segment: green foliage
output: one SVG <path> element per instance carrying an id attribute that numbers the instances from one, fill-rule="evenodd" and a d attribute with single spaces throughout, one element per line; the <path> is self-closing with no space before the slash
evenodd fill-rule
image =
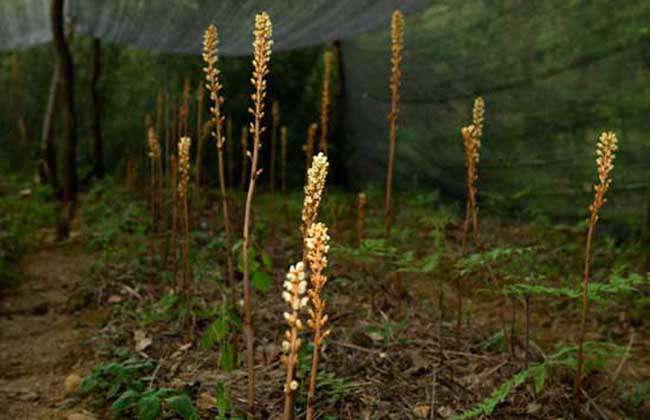
<path id="1" fill-rule="evenodd" d="M 490 416 L 499 404 L 503 402 L 512 391 L 529 379 L 532 379 L 536 394 L 542 392 L 552 368 L 563 367 L 573 370 L 577 369 L 577 345 L 560 347 L 542 363 L 532 366 L 528 369 L 519 372 L 498 387 L 485 399 L 472 408 L 452 418 L 456 420 L 462 420 L 477 417 L 482 415 Z M 594 369 L 601 369 L 610 359 L 623 357 L 625 349 L 612 343 L 588 341 L 583 344 L 586 358 L 585 371 L 588 372 Z"/>
<path id="2" fill-rule="evenodd" d="M 396 253 L 397 249 L 391 246 L 383 239 L 365 239 L 358 248 L 341 244 L 335 244 L 332 250 L 332 253 L 341 258 L 359 262 L 370 262 L 377 259 L 391 257 Z"/>
<path id="3" fill-rule="evenodd" d="M 396 342 L 402 344 L 407 343 L 409 339 L 402 338 L 400 335 L 408 324 L 407 320 L 392 322 L 386 320 L 379 324 L 366 327 L 369 333 L 378 335 L 381 339 L 383 346 L 388 346 L 391 344 Z"/>
<path id="4" fill-rule="evenodd" d="M 648 283 L 649 279 L 638 274 L 632 273 L 624 277 L 619 270 L 614 270 L 607 282 L 590 282 L 589 289 L 589 299 L 593 302 L 603 303 L 614 297 L 618 297 L 629 294 L 634 294 L 639 292 L 638 287 L 644 284 Z M 553 297 L 560 297 L 572 299 L 579 299 L 582 295 L 582 288 L 556 287 L 547 286 L 531 283 L 519 283 L 506 286 L 505 293 L 509 295 L 521 296 L 530 295 Z"/>
<path id="5" fill-rule="evenodd" d="M 121 418 L 130 413 L 134 414 L 138 420 L 152 420 L 160 418 L 162 412 L 169 412 L 187 420 L 199 420 L 198 414 L 191 400 L 184 394 L 176 390 L 168 388 L 155 388 L 151 386 L 152 377 L 147 376 L 153 372 L 155 365 L 151 360 L 143 360 L 135 356 L 131 356 L 128 351 L 120 349 L 115 352 L 119 361 L 98 364 L 88 376 L 84 378 L 80 386 L 81 392 L 88 395 L 95 394 L 99 403 L 110 402 L 110 409 L 113 415 Z"/>
<path id="6" fill-rule="evenodd" d="M 230 335 L 232 331 L 237 329 L 241 326 L 241 321 L 238 316 L 228 309 L 224 300 L 221 305 L 216 319 L 208 326 L 201 339 L 202 346 L 206 349 L 210 349 L 217 345 L 220 347 L 219 367 L 225 371 L 232 371 L 237 365 L 237 357 L 229 340 Z"/>
<path id="7" fill-rule="evenodd" d="M 113 245 L 118 237 L 123 234 L 143 238 L 148 231 L 151 224 L 150 215 L 142 201 L 135 199 L 127 189 L 117 184 L 111 177 L 94 183 L 86 199 L 83 214 L 89 235 L 88 246 L 92 249 L 105 249 Z"/>
<path id="8" fill-rule="evenodd" d="M 438 269 L 440 258 L 438 254 L 433 254 L 416 261 L 412 251 L 408 251 L 408 252 L 401 254 L 399 258 L 396 260 L 397 272 L 420 273 L 431 273 Z"/>
<path id="9" fill-rule="evenodd" d="M 6 286 L 14 282 L 18 278 L 15 269 L 15 264 L 28 247 L 33 235 L 37 229 L 47 226 L 53 226 L 55 222 L 55 207 L 49 189 L 29 182 L 21 181 L 18 177 L 12 176 L 3 177 L 0 186 L 0 287 Z"/>
<path id="10" fill-rule="evenodd" d="M 149 306 L 138 307 L 137 316 L 138 321 L 141 326 L 146 326 L 159 321 L 167 321 L 173 319 L 176 315 L 176 309 L 179 302 L 179 297 L 175 292 L 171 291 L 163 296 L 156 302 Z"/>
<path id="11" fill-rule="evenodd" d="M 328 397 L 336 399 L 342 399 L 357 387 L 353 382 L 346 378 L 336 377 L 333 373 L 323 372 L 318 373 L 317 381 L 319 392 L 321 392 Z"/>
<path id="12" fill-rule="evenodd" d="M 262 292 L 266 292 L 271 288 L 272 280 L 270 273 L 272 268 L 272 262 L 270 256 L 263 249 L 257 250 L 255 246 L 250 246 L 248 252 L 249 270 L 252 286 Z M 243 273 L 243 241 L 239 240 L 233 247 L 233 251 L 237 256 L 238 266 L 238 270 Z"/>

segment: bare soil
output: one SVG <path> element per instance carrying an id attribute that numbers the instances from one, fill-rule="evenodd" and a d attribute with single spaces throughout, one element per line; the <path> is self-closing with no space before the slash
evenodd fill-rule
<path id="1" fill-rule="evenodd" d="M 70 414 L 64 389 L 65 378 L 74 373 L 82 375 L 92 366 L 94 357 L 90 346 L 85 344 L 105 316 L 104 312 L 95 308 L 74 312 L 68 309 L 67 303 L 79 279 L 89 270 L 93 257 L 84 250 L 81 235 L 73 232 L 73 238 L 65 243 L 57 244 L 47 239 L 31 253 L 25 256 L 21 263 L 21 280 L 16 288 L 4 291 L 0 297 L 0 404 L 3 408 L 0 412 L 0 419 L 64 419 Z"/>

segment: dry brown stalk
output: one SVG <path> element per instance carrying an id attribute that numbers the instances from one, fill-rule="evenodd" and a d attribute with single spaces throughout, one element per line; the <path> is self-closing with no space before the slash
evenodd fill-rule
<path id="1" fill-rule="evenodd" d="M 599 183 L 594 186 L 594 199 L 592 203 L 589 207 L 590 215 L 584 255 L 583 287 L 580 326 L 578 337 L 578 362 L 576 375 L 573 392 L 573 399 L 576 406 L 576 412 L 579 413 L 579 398 L 582 387 L 584 364 L 584 344 L 586 329 L 586 321 L 588 313 L 589 301 L 590 263 L 592 238 L 599 218 L 599 212 L 601 208 L 607 201 L 605 194 L 609 189 L 612 181 L 611 177 L 611 173 L 614 167 L 615 153 L 618 148 L 618 140 L 616 136 L 613 132 L 603 132 L 598 140 L 596 151 L 597 156 L 596 160 Z"/>
<path id="2" fill-rule="evenodd" d="M 186 297 L 188 292 L 190 277 L 189 254 L 189 217 L 188 192 L 190 173 L 190 155 L 191 139 L 188 137 L 182 137 L 178 144 L 179 155 L 178 168 L 178 187 L 177 191 L 181 209 L 181 221 L 183 232 L 183 275 L 180 290 L 183 296 Z"/>
<path id="3" fill-rule="evenodd" d="M 322 291 L 327 281 L 327 278 L 324 273 L 328 263 L 327 256 L 329 249 L 329 237 L 327 231 L 327 227 L 322 223 L 315 223 L 310 226 L 307 235 L 308 259 L 309 263 L 311 288 L 308 293 L 311 301 L 311 308 L 308 309 L 309 317 L 307 324 L 313 332 L 313 340 L 312 361 L 307 396 L 306 419 L 312 420 L 314 416 L 314 411 L 313 402 L 315 394 L 319 358 L 322 341 L 328 337 L 331 331 L 330 329 L 325 329 L 329 316 L 325 313 L 326 303 L 322 296 Z"/>
<path id="4" fill-rule="evenodd" d="M 241 130 L 241 134 L 240 141 L 242 158 L 241 167 L 240 185 L 240 189 L 244 190 L 247 177 L 248 169 L 248 136 L 249 134 L 247 126 L 243 126 Z"/>
<path id="5" fill-rule="evenodd" d="M 308 128 L 307 137 L 306 142 L 303 148 L 305 154 L 306 162 L 306 166 L 307 170 L 312 166 L 312 162 L 314 149 L 314 144 L 315 136 L 318 126 L 316 123 L 312 123 Z"/>
<path id="6" fill-rule="evenodd" d="M 254 105 L 249 110 L 253 117 L 253 122 L 250 123 L 250 131 L 253 137 L 253 141 L 250 177 L 244 212 L 243 241 L 243 267 L 244 311 L 244 332 L 246 340 L 246 355 L 248 375 L 247 403 L 248 415 L 251 418 L 254 414 L 254 345 L 250 293 L 249 250 L 250 217 L 256 178 L 260 175 L 258 168 L 259 151 L 261 147 L 261 136 L 266 127 L 261 127 L 264 114 L 264 102 L 266 95 L 266 77 L 269 72 L 269 64 L 271 56 L 272 39 L 272 24 L 269 16 L 265 11 L 256 15 L 255 22 L 253 48 L 253 76 L 251 80 L 255 91 L 251 96 Z"/>
<path id="7" fill-rule="evenodd" d="M 328 49 L 323 56 L 323 74 L 321 98 L 320 123 L 321 129 L 319 147 L 319 151 L 327 154 L 328 150 L 328 125 L 330 101 L 330 82 L 331 68 L 332 54 Z"/>
<path id="8" fill-rule="evenodd" d="M 173 279 L 176 280 L 178 269 L 178 257 L 177 253 L 178 245 L 178 209 L 177 190 L 178 168 L 178 162 L 176 156 L 172 154 L 169 159 L 170 169 L 169 173 L 170 183 L 170 194 L 172 215 L 171 228 L 171 243 L 172 265 L 172 269 Z"/>
<path id="9" fill-rule="evenodd" d="M 287 127 L 283 125 L 280 129 L 281 154 L 281 190 L 283 193 L 286 192 L 286 186 L 287 188 L 286 179 L 286 167 L 287 161 L 286 163 L 287 155 Z"/>
<path id="10" fill-rule="evenodd" d="M 231 189 L 234 185 L 234 151 L 233 146 L 234 142 L 233 135 L 233 129 L 232 118 L 228 118 L 226 123 L 227 155 L 228 180 L 228 184 Z"/>
<path id="11" fill-rule="evenodd" d="M 280 110 L 279 103 L 277 100 L 272 103 L 272 122 L 270 159 L 270 173 L 269 177 L 270 187 L 270 191 L 273 197 L 275 190 L 275 172 L 276 154 L 276 150 L 278 127 L 280 115 Z"/>
<path id="12" fill-rule="evenodd" d="M 229 210 L 226 187 L 223 152 L 223 147 L 226 140 L 222 133 L 224 118 L 221 113 L 221 108 L 223 104 L 223 97 L 219 96 L 222 86 L 219 81 L 219 71 L 217 67 L 218 61 L 218 45 L 219 41 L 217 27 L 211 24 L 206 31 L 204 36 L 203 59 L 207 65 L 204 69 L 207 83 L 206 87 L 210 93 L 212 121 L 215 128 L 212 134 L 216 142 L 218 157 L 219 182 L 222 201 L 222 208 L 224 228 L 226 236 L 226 262 L 228 279 L 231 295 L 230 297 L 231 305 L 235 305 L 236 299 L 236 288 L 232 252 L 232 231 L 230 223 Z"/>
<path id="13" fill-rule="evenodd" d="M 277 132 L 280 114 L 279 102 L 277 100 L 272 103 L 272 124 L 270 149 L 270 174 L 269 178 L 270 188 L 269 210 L 268 217 L 270 229 L 270 236 L 274 237 L 274 225 L 273 221 L 275 202 L 275 188 L 276 182 L 275 178 L 276 167 Z"/>
<path id="14" fill-rule="evenodd" d="M 392 187 L 396 144 L 397 138 L 397 125 L 399 97 L 399 90 L 401 83 L 402 72 L 401 70 L 402 54 L 404 46 L 403 35 L 404 37 L 404 21 L 402 13 L 397 9 L 392 15 L 391 30 L 391 74 L 390 81 L 391 103 L 391 110 L 388 116 L 389 124 L 389 150 L 387 174 L 385 204 L 385 238 L 390 240 L 392 223 Z"/>
<path id="15" fill-rule="evenodd" d="M 195 193 L 199 193 L 199 187 L 201 180 L 201 167 L 202 163 L 204 142 L 205 138 L 203 134 L 205 131 L 203 128 L 203 119 L 204 97 L 203 82 L 199 80 L 199 85 L 197 93 L 197 104 L 196 115 L 197 125 L 196 129 L 197 145 L 197 149 L 195 161 Z"/>
<path id="16" fill-rule="evenodd" d="M 301 220 L 301 233 L 303 237 L 302 261 L 307 266 L 307 235 L 309 227 L 315 223 L 324 188 L 329 166 L 327 156 L 321 152 L 315 157 L 307 175 L 307 182 L 304 188 L 304 197 Z"/>
<path id="17" fill-rule="evenodd" d="M 308 297 L 304 296 L 307 288 L 307 284 L 305 277 L 304 265 L 301 261 L 296 264 L 291 266 L 284 282 L 284 290 L 282 294 L 284 300 L 289 304 L 291 312 L 285 312 L 283 315 L 289 327 L 286 331 L 281 347 L 283 352 L 282 361 L 286 369 L 284 391 L 285 395 L 284 414 L 283 419 L 290 420 L 293 418 L 293 394 L 298 388 L 298 383 L 295 379 L 294 375 L 299 351 L 302 341 L 298 336 L 304 328 L 300 313 L 308 303 Z"/>
<path id="18" fill-rule="evenodd" d="M 156 123 L 155 127 L 157 134 L 159 138 L 163 135 L 162 129 L 164 116 L 165 98 L 162 89 L 158 94 L 157 98 L 156 107 Z"/>
<path id="19" fill-rule="evenodd" d="M 358 195 L 358 225 L 357 223 L 358 231 L 358 235 L 359 247 L 365 238 L 365 226 L 366 212 L 367 198 L 365 193 L 361 192 Z"/>
<path id="20" fill-rule="evenodd" d="M 161 184 L 162 182 L 162 153 L 158 136 L 154 127 L 150 125 L 148 128 L 148 155 L 150 159 L 151 180 L 150 189 L 151 187 L 152 216 L 155 229 L 158 225 L 162 208 Z"/>
<path id="21" fill-rule="evenodd" d="M 186 77 L 184 81 L 182 98 L 183 100 L 181 105 L 179 108 L 179 117 L 178 136 L 184 137 L 189 135 L 189 122 L 191 89 L 190 84 L 190 80 Z"/>

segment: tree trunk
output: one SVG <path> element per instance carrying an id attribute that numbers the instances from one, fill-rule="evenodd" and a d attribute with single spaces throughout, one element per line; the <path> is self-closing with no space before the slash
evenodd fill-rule
<path id="1" fill-rule="evenodd" d="M 103 162 L 103 142 L 101 130 L 101 111 L 100 104 L 99 83 L 101 72 L 101 43 L 99 39 L 93 39 L 93 57 L 91 75 L 91 84 L 90 88 L 91 94 L 91 129 L 93 141 L 93 175 L 97 178 L 102 178 L 105 172 Z"/>
<path id="2" fill-rule="evenodd" d="M 77 139 L 74 98 L 74 74 L 73 63 L 69 48 L 65 38 L 64 29 L 64 0 L 52 0 L 51 7 L 51 22 L 53 34 L 53 42 L 58 56 L 59 66 L 59 71 L 61 75 L 62 105 L 62 122 L 64 142 L 63 165 L 63 199 L 61 216 L 59 221 L 57 235 L 60 240 L 69 237 L 69 228 L 71 220 L 74 214 L 78 184 L 76 162 L 76 151 Z"/>
<path id="3" fill-rule="evenodd" d="M 58 197 L 60 193 L 57 174 L 56 149 L 54 142 L 54 120 L 60 89 L 60 67 L 58 62 L 55 64 L 49 90 L 48 99 L 41 137 L 41 158 L 39 162 L 38 169 L 39 179 L 42 184 L 50 184 Z"/>

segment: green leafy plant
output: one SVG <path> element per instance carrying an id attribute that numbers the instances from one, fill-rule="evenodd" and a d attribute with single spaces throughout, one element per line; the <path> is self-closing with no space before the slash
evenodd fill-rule
<path id="1" fill-rule="evenodd" d="M 565 367 L 575 372 L 578 366 L 578 349 L 576 344 L 557 348 L 555 353 L 549 356 L 541 363 L 519 372 L 498 387 L 485 399 L 470 409 L 459 415 L 453 417 L 453 420 L 461 420 L 492 415 L 497 406 L 506 400 L 511 392 L 529 379 L 533 381 L 535 393 L 539 394 L 543 391 L 552 369 Z M 584 348 L 588 361 L 585 366 L 587 372 L 596 369 L 601 369 L 611 358 L 621 358 L 625 353 L 625 348 L 606 342 L 587 341 Z"/>
<path id="2" fill-rule="evenodd" d="M 239 329 L 241 325 L 241 321 L 238 316 L 228 309 L 224 300 L 220 307 L 216 319 L 208 326 L 201 339 L 201 343 L 204 348 L 210 349 L 218 344 L 220 350 L 219 363 L 219 367 L 225 371 L 232 371 L 237 365 L 237 355 L 229 339 L 232 331 Z"/>
<path id="3" fill-rule="evenodd" d="M 81 392 L 88 395 L 95 394 L 100 402 L 107 401 L 111 403 L 110 408 L 113 415 L 122 417 L 130 413 L 135 415 L 138 420 L 152 420 L 160 418 L 163 412 L 170 412 L 186 420 L 199 420 L 198 414 L 192 402 L 187 395 L 177 390 L 169 388 L 158 388 L 152 387 L 153 379 L 150 375 L 155 369 L 155 363 L 150 360 L 143 360 L 135 356 L 130 355 L 126 350 L 120 349 L 114 353 L 122 360 L 100 364 L 94 368 L 90 374 L 84 378 L 80 386 Z"/>

